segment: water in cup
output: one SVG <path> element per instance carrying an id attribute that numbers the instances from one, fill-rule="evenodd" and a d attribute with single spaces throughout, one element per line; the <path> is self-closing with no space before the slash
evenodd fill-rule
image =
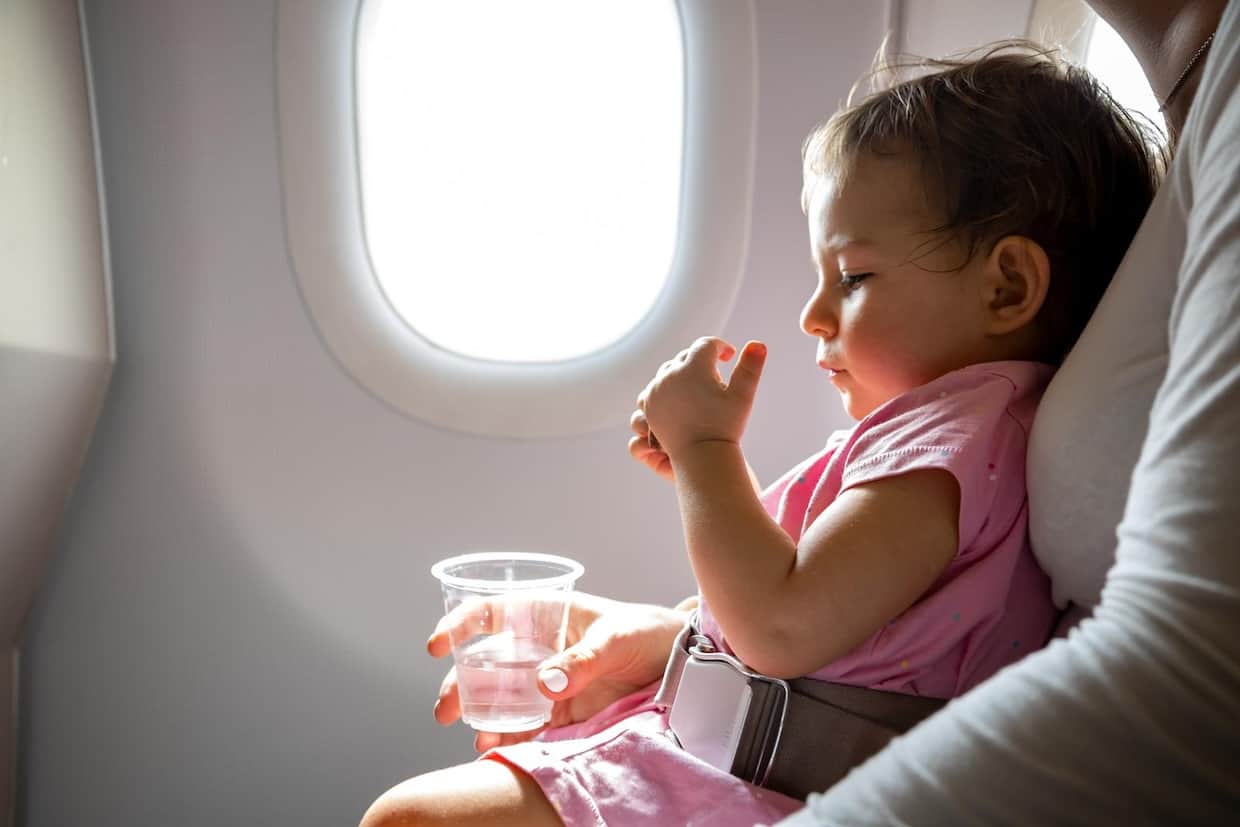
<path id="1" fill-rule="evenodd" d="M 473 726 L 493 732 L 518 732 L 537 728 L 550 719 L 552 701 L 541 694 L 536 681 L 538 666 L 557 650 L 529 638 L 517 638 L 504 634 L 497 634 L 480 640 L 457 655 L 456 664 L 462 709 L 462 721 Z"/>

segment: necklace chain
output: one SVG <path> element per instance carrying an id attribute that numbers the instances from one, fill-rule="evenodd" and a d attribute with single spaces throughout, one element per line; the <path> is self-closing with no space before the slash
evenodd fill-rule
<path id="1" fill-rule="evenodd" d="M 1174 97 L 1179 91 L 1196 64 L 1212 43 L 1214 35 L 1213 31 L 1191 56 L 1183 70 L 1173 85 L 1170 91 L 1159 107 L 1160 112 L 1164 111 Z"/>

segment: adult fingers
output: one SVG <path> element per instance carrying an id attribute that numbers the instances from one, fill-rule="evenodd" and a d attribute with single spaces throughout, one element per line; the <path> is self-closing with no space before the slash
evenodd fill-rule
<path id="1" fill-rule="evenodd" d="M 435 629 L 427 641 L 427 652 L 435 657 L 442 657 L 451 653 L 454 643 L 461 643 L 477 636 L 489 634 L 503 627 L 505 622 L 505 601 L 485 598 L 473 598 L 463 602 L 439 620 Z"/>
<path id="2" fill-rule="evenodd" d="M 433 715 L 437 722 L 443 725 L 450 725 L 460 718 L 461 709 L 455 667 L 453 667 L 447 674 L 441 684 L 438 697 L 433 709 Z"/>
<path id="3" fill-rule="evenodd" d="M 728 381 L 728 391 L 748 401 L 752 400 L 755 394 L 759 383 L 767 352 L 765 344 L 755 341 L 749 341 L 744 347 Z"/>
<path id="4" fill-rule="evenodd" d="M 475 732 L 475 748 L 477 752 L 481 753 L 493 748 L 528 741 L 547 727 L 534 730 L 512 733 Z"/>
<path id="5" fill-rule="evenodd" d="M 475 639 L 501 632 L 508 632 L 518 637 L 532 635 L 534 631 L 546 628 L 549 621 L 556 624 L 563 615 L 571 599 L 568 595 L 552 593 L 525 594 L 520 592 L 488 597 L 478 596 L 467 599 L 441 618 L 426 644 L 427 652 L 435 657 L 442 657 L 452 653 L 453 649 L 468 645 Z"/>
<path id="6" fill-rule="evenodd" d="M 684 624 L 684 613 L 677 610 L 639 604 L 618 604 L 609 613 L 587 629 L 580 641 L 543 661 L 539 668 L 539 686 L 544 695 L 558 701 L 585 699 L 595 700 L 596 693 L 584 694 L 595 688 L 607 696 L 609 686 L 623 685 L 636 689 L 649 683 L 663 673 L 672 641 Z M 607 698 L 606 703 L 616 699 L 619 695 Z M 556 708 L 569 708 L 558 702 Z"/>
<path id="7" fill-rule="evenodd" d="M 588 642 L 579 642 L 544 661 L 538 673 L 538 681 L 543 694 L 555 700 L 572 697 L 584 691 L 598 676 L 608 673 L 606 659 L 601 656 L 603 651 Z"/>

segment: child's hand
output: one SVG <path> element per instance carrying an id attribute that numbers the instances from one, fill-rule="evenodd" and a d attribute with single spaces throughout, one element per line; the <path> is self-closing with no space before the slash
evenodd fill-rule
<path id="1" fill-rule="evenodd" d="M 670 459 L 656 439 L 652 437 L 645 415 L 641 410 L 637 410 L 632 414 L 630 423 L 635 436 L 631 438 L 628 444 L 629 453 L 636 460 L 649 468 L 660 476 L 671 481 L 674 477 Z"/>
<path id="2" fill-rule="evenodd" d="M 739 443 L 749 416 L 766 355 L 766 346 L 760 342 L 751 341 L 746 344 L 727 383 L 722 380 L 717 368 L 717 362 L 730 360 L 737 351 L 732 345 L 719 338 L 705 336 L 661 367 L 654 378 L 638 398 L 638 406 L 644 417 L 648 431 L 653 433 L 657 441 L 652 446 L 671 458 L 686 446 L 707 441 L 723 441 Z"/>

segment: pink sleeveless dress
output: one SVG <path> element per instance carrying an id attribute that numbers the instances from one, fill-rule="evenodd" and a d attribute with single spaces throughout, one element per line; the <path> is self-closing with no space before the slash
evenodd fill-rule
<path id="1" fill-rule="evenodd" d="M 922 598 L 853 651 L 810 675 L 819 679 L 940 698 L 955 697 L 1046 642 L 1056 619 L 1048 579 L 1034 561 L 1028 542 L 1024 468 L 1027 439 L 1036 405 L 1053 371 L 1048 366 L 1026 362 L 998 362 L 971 366 L 944 376 L 884 404 L 850 430 L 833 433 L 824 448 L 784 475 L 762 495 L 766 510 L 796 540 L 844 489 L 919 469 L 938 468 L 954 474 L 961 491 L 959 550 L 943 574 Z M 567 825 L 742 825 L 771 824 L 803 806 L 803 802 L 746 783 L 685 753 L 666 736 L 667 716 L 652 705 L 656 684 L 618 701 L 583 723 L 544 731 L 533 741 L 490 750 L 482 759 L 503 761 L 531 775 Z M 701 629 L 727 648 L 708 605 L 700 610 Z"/>

